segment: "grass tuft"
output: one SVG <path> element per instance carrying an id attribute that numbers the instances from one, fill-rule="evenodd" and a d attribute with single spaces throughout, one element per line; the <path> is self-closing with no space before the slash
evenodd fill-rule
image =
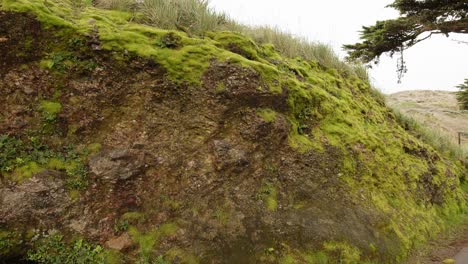
<path id="1" fill-rule="evenodd" d="M 394 108 L 394 113 L 397 120 L 400 123 L 404 129 L 409 131 L 413 133 L 419 138 L 430 145 L 435 149 L 442 153 L 448 154 L 451 157 L 463 161 L 468 164 L 468 147 L 463 147 L 458 145 L 444 132 L 440 130 L 435 129 L 426 127 L 422 125 L 414 118 L 404 114 Z"/>

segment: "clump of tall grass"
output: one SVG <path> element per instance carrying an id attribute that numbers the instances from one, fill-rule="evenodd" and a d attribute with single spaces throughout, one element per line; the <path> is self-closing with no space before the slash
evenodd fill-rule
<path id="1" fill-rule="evenodd" d="M 101 8 L 118 10 L 125 11 L 133 11 L 134 8 L 137 7 L 140 2 L 135 0 L 96 0 L 96 5 Z"/>
<path id="2" fill-rule="evenodd" d="M 205 0 L 143 0 L 140 6 L 140 10 L 143 15 L 146 22 L 154 26 L 166 29 L 177 29 L 186 31 L 189 33 L 200 35 L 207 31 L 219 29 L 222 25 L 227 23 L 227 20 L 225 16 L 216 12 L 208 6 L 210 4 Z"/>
<path id="3" fill-rule="evenodd" d="M 270 43 L 274 45 L 276 49 L 285 56 L 290 58 L 301 57 L 307 60 L 315 60 L 324 67 L 337 69 L 340 73 L 354 75 L 364 80 L 369 81 L 367 69 L 362 65 L 347 64 L 340 59 L 329 46 L 319 43 L 310 42 L 304 38 L 298 37 L 275 28 L 265 26 L 259 27 L 252 27 L 240 24 L 229 18 L 226 14 L 217 12 L 209 7 L 209 0 L 97 0 L 97 6 L 104 8 L 132 11 L 136 11 L 142 14 L 142 22 L 159 28 L 173 30 L 181 30 L 191 34 L 200 36 L 209 31 L 221 31 L 226 30 L 239 32 L 251 38 L 259 44 L 265 44 Z"/>
<path id="4" fill-rule="evenodd" d="M 297 57 L 301 57 L 307 60 L 314 60 L 319 62 L 324 67 L 337 69 L 340 73 L 354 74 L 365 80 L 369 80 L 367 70 L 363 65 L 351 64 L 346 63 L 340 59 L 329 45 L 316 42 L 311 42 L 304 38 L 295 36 L 280 30 L 279 29 L 266 26 L 258 27 L 251 27 L 240 25 L 229 25 L 231 30 L 240 32 L 248 36 L 258 43 L 263 44 L 270 43 L 285 56 L 292 58 Z"/>
<path id="5" fill-rule="evenodd" d="M 468 147 L 464 146 L 460 146 L 445 132 L 441 130 L 427 127 L 421 124 L 411 116 L 406 115 L 402 113 L 398 110 L 394 108 L 394 112 L 396 119 L 405 129 L 410 131 L 423 141 L 431 146 L 435 149 L 442 153 L 446 153 L 451 157 L 460 160 L 468 165 Z"/>

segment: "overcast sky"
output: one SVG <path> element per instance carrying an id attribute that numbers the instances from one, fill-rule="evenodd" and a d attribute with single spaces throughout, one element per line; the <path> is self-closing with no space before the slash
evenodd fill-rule
<path id="1" fill-rule="evenodd" d="M 211 4 L 216 10 L 223 11 L 236 20 L 245 24 L 256 25 L 267 25 L 276 26 L 285 31 L 307 38 L 312 41 L 318 41 L 331 45 L 338 54 L 343 57 L 346 53 L 340 49 L 343 44 L 356 43 L 359 39 L 359 31 L 363 25 L 372 25 L 377 21 L 397 17 L 398 13 L 393 9 L 384 7 L 394 1 L 390 0 L 357 0 L 353 1 L 339 0 L 211 0 Z M 448 36 L 435 36 L 428 40 L 422 42 L 408 50 L 405 54 L 408 70 L 401 84 L 397 84 L 396 63 L 396 58 L 392 59 L 387 56 L 382 56 L 380 63 L 370 71 L 373 82 L 377 88 L 386 93 L 392 93 L 404 90 L 426 89 L 431 90 L 456 90 L 455 86 L 463 82 L 468 76 L 468 45 L 459 43 L 453 40 L 468 41 L 468 33 Z"/>

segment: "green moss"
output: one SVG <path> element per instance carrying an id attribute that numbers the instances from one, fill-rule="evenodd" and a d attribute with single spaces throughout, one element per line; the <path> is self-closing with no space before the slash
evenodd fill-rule
<path id="1" fill-rule="evenodd" d="M 0 150 L 6 151 L 0 157 L 0 165 L 3 164 L 1 171 L 5 174 L 6 179 L 20 183 L 30 178 L 34 175 L 48 169 L 62 171 L 66 173 L 66 186 L 68 190 L 79 190 L 87 187 L 87 171 L 83 161 L 87 155 L 80 156 L 74 149 L 64 148 L 65 153 L 51 150 L 49 146 L 42 144 L 37 138 L 31 137 L 26 141 L 19 140 L 14 138 L 4 136 L 0 136 Z"/>
<path id="2" fill-rule="evenodd" d="M 16 168 L 10 176 L 10 178 L 19 183 L 21 183 L 28 179 L 30 179 L 33 175 L 41 172 L 45 170 L 46 169 L 42 167 L 37 163 L 33 161 L 26 164 Z"/>
<path id="3" fill-rule="evenodd" d="M 45 100 L 40 102 L 39 110 L 41 111 L 43 116 L 44 120 L 48 122 L 52 122 L 56 120 L 57 116 L 61 111 L 62 110 L 62 106 L 59 102 L 47 101 Z"/>
<path id="4" fill-rule="evenodd" d="M 330 262 L 328 255 L 326 253 L 319 251 L 317 252 L 311 252 L 305 255 L 304 258 L 309 264 L 329 264 Z"/>
<path id="5" fill-rule="evenodd" d="M 261 109 L 257 110 L 257 115 L 258 115 L 266 122 L 270 123 L 275 121 L 277 113 L 274 111 L 268 108 L 263 108 L 265 109 Z"/>
<path id="6" fill-rule="evenodd" d="M 92 143 L 86 146 L 86 150 L 90 155 L 93 154 L 97 153 L 101 150 L 102 146 L 100 143 Z"/>
<path id="7" fill-rule="evenodd" d="M 250 60 L 260 60 L 258 53 L 259 47 L 250 39 L 245 36 L 235 32 L 227 31 L 221 32 L 211 32 L 207 33 L 208 37 L 218 42 L 221 47 L 225 49 L 229 50 L 242 56 Z"/>
<path id="8" fill-rule="evenodd" d="M 69 159 L 51 158 L 48 162 L 46 166 L 49 169 L 57 170 L 66 172 L 67 176 L 67 187 L 70 189 L 84 189 L 87 185 L 86 177 L 87 173 L 85 166 L 81 160 L 77 159 Z"/>
<path id="9" fill-rule="evenodd" d="M 180 248 L 174 247 L 165 253 L 165 257 L 169 262 L 170 263 L 174 263 L 176 260 L 181 263 L 188 264 L 196 264 L 200 263 L 200 262 L 199 258 L 195 255 L 186 250 Z"/>
<path id="10" fill-rule="evenodd" d="M 125 263 L 125 256 L 123 256 L 123 254 L 118 251 L 112 250 L 105 250 L 105 252 L 103 254 L 104 259 L 104 263 L 109 264 L 121 264 Z"/>
<path id="11" fill-rule="evenodd" d="M 361 253 L 360 253 L 359 249 L 356 248 L 352 246 L 347 243 L 341 242 L 328 242 L 324 243 L 324 249 L 330 254 L 336 257 L 339 262 L 339 263 L 348 264 L 355 264 L 362 263 L 360 257 Z"/>
<path id="12" fill-rule="evenodd" d="M 46 6 L 43 2 L 38 1 L 20 0 L 2 0 L 3 10 L 22 12 L 31 12 L 37 15 L 39 20 L 48 28 L 53 26 L 58 27 L 74 27 L 72 23 L 63 18 L 68 16 L 72 16 L 72 9 L 67 6 L 60 5 L 54 4 Z"/>
<path id="13" fill-rule="evenodd" d="M 37 15 L 39 20 L 49 26 L 56 26 L 63 29 L 66 35 L 71 30 L 75 30 L 81 33 L 88 33 L 95 25 L 98 29 L 103 49 L 115 51 L 127 51 L 139 56 L 151 58 L 166 68 L 169 77 L 178 84 L 186 83 L 190 85 L 200 85 L 202 76 L 212 60 L 227 61 L 251 68 L 261 73 L 264 81 L 268 84 L 271 92 L 282 92 L 280 73 L 268 60 L 254 61 L 227 50 L 224 44 L 231 43 L 237 45 L 253 59 L 258 59 L 257 51 L 263 49 L 244 36 L 230 32 L 220 32 L 212 33 L 210 39 L 200 39 L 190 38 L 183 33 L 157 29 L 149 26 L 129 22 L 133 15 L 125 12 L 104 10 L 89 7 L 76 14 L 71 6 L 57 0 L 47 1 L 47 7 L 44 2 L 28 0 L 15 1 L 7 0 L 2 0 L 4 10 L 13 10 L 23 12 L 31 12 Z M 182 47 L 176 49 L 164 47 L 163 40 L 168 34 L 172 34 L 178 38 Z M 52 57 L 42 62 L 41 67 L 52 68 L 56 65 L 60 65 L 68 59 L 63 56 L 56 56 L 57 61 Z M 94 23 L 89 23 L 91 18 Z"/>
<path id="14" fill-rule="evenodd" d="M 141 222 L 145 220 L 145 216 L 143 213 L 139 212 L 128 212 L 124 214 L 123 214 L 121 218 L 123 220 L 125 220 L 129 222 L 129 223 L 136 224 Z"/>
<path id="15" fill-rule="evenodd" d="M 138 243 L 140 250 L 140 254 L 143 259 L 147 260 L 153 255 L 154 251 L 161 239 L 174 234 L 177 230 L 177 225 L 173 223 L 162 224 L 161 226 L 143 234 L 136 227 L 130 226 L 128 231 L 131 237 L 134 242 Z"/>
<path id="16" fill-rule="evenodd" d="M 225 225 L 229 222 L 231 215 L 231 210 L 230 208 L 226 206 L 222 206 L 222 207 L 217 208 L 214 215 L 217 220 L 221 225 Z"/>
<path id="17" fill-rule="evenodd" d="M 78 200 L 81 194 L 79 191 L 80 190 L 72 190 L 74 189 L 68 191 L 68 196 L 69 196 L 71 200 L 75 201 Z"/>
<path id="18" fill-rule="evenodd" d="M 277 198 L 278 192 L 275 186 L 271 183 L 265 183 L 259 190 L 257 194 L 257 198 L 262 200 L 265 204 L 267 209 L 270 211 L 276 211 L 278 206 L 278 203 Z"/>
<path id="19" fill-rule="evenodd" d="M 224 83 L 221 82 L 217 84 L 216 87 L 216 92 L 219 93 L 220 93 L 226 90 L 226 87 Z"/>
<path id="20" fill-rule="evenodd" d="M 279 260 L 279 262 L 281 264 L 292 264 L 299 263 L 292 257 L 294 256 L 288 255 L 284 256 Z"/>

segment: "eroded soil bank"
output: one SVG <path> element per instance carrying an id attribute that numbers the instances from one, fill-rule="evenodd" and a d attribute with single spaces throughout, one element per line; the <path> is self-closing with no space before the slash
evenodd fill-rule
<path id="1" fill-rule="evenodd" d="M 111 28 L 117 43 L 123 35 L 122 28 L 133 26 L 132 33 L 158 43 L 174 33 L 123 24 L 103 11 L 90 9 L 94 17 L 91 29 L 84 33 L 62 25 L 49 25 L 69 17 L 52 16 L 57 8 L 67 8 L 52 0 L 47 8 L 35 10 L 49 14 L 39 22 L 33 14 L 0 11 L 0 55 L 3 59 L 0 69 L 0 104 L 4 110 L 0 113 L 1 182 L 0 189 L 0 253 L 3 259 L 23 257 L 47 262 L 49 256 L 60 258 L 84 256 L 91 262 L 130 263 L 155 261 L 179 263 L 395 263 L 405 258 L 411 249 L 425 242 L 429 236 L 458 221 L 467 208 L 461 186 L 466 173 L 464 165 L 441 154 L 412 135 L 396 122 L 393 113 L 372 93 L 369 84 L 353 76 L 346 76 L 313 62 L 283 58 L 270 47 L 259 46 L 247 39 L 236 46 L 227 44 L 243 36 L 227 32 L 201 40 L 182 35 L 180 46 L 151 46 L 156 52 L 173 54 L 190 69 L 200 53 L 211 58 L 196 82 L 191 74 L 187 82 L 170 67 L 166 57 L 150 56 L 116 46 L 105 46 L 110 43 L 100 22 Z M 43 2 L 23 1 L 13 4 L 4 0 L 4 8 L 33 3 L 42 7 Z M 257 56 L 246 56 L 245 47 L 243 43 Z"/>

